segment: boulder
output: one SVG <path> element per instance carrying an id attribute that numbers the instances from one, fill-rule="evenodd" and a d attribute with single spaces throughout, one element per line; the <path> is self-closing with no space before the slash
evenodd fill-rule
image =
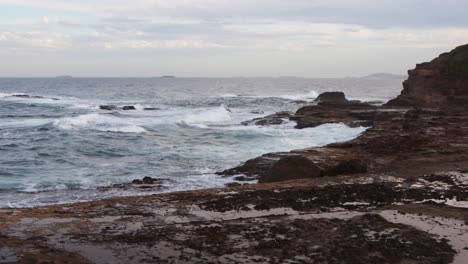
<path id="1" fill-rule="evenodd" d="M 265 175 L 259 179 L 259 182 L 274 182 L 305 178 L 309 178 L 320 177 L 321 172 L 318 166 L 313 162 L 309 159 L 303 156 L 299 155 L 292 155 L 284 157 L 277 161 Z"/>
<path id="2" fill-rule="evenodd" d="M 313 101 L 320 103 L 318 104 L 346 104 L 350 102 L 346 99 L 346 98 L 344 93 L 342 92 L 325 92 L 321 94 Z"/>

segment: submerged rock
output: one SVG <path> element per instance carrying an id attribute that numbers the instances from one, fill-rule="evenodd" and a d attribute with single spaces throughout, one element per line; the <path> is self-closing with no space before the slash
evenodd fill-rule
<path id="1" fill-rule="evenodd" d="M 107 110 L 111 111 L 114 110 L 118 110 L 119 108 L 117 106 L 113 105 L 101 105 L 100 104 L 99 109 L 103 110 Z"/>
<path id="2" fill-rule="evenodd" d="M 147 108 L 143 108 L 143 110 L 148 111 L 162 110 L 160 108 L 150 107 L 145 107 Z"/>
<path id="3" fill-rule="evenodd" d="M 132 184 L 154 184 L 162 182 L 160 181 L 162 180 L 146 176 L 145 178 L 144 176 L 144 178 L 140 180 L 141 179 L 136 179 L 132 181 Z"/>
<path id="4" fill-rule="evenodd" d="M 241 122 L 241 124 L 245 126 L 252 125 L 262 126 L 273 125 L 279 125 L 288 122 L 290 117 L 294 115 L 292 114 L 294 113 L 285 111 L 283 112 L 279 112 L 274 114 L 259 118 L 256 118 L 252 120 Z"/>
<path id="5" fill-rule="evenodd" d="M 56 101 L 60 99 L 56 98 L 51 98 L 42 96 L 38 96 L 23 94 L 15 94 L 11 96 L 14 97 L 18 98 L 33 99 L 48 99 Z"/>
<path id="6" fill-rule="evenodd" d="M 34 96 L 23 94 L 14 94 L 16 95 L 12 95 L 12 97 L 23 98 L 31 98 L 42 99 L 45 97 L 39 96 Z"/>
<path id="7" fill-rule="evenodd" d="M 129 111 L 133 110 L 137 110 L 135 106 L 131 105 L 122 106 L 110 105 L 99 105 L 99 109 L 104 110 L 112 111 L 119 110 Z M 148 111 L 155 110 L 160 110 L 160 108 L 146 107 L 148 108 L 144 108 L 142 109 Z"/>
<path id="8" fill-rule="evenodd" d="M 123 105 L 122 110 L 135 110 L 137 109 L 133 106 L 124 106 Z"/>

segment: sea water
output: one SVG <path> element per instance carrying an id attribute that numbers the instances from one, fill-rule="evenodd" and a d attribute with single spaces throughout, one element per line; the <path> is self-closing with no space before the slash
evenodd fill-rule
<path id="1" fill-rule="evenodd" d="M 93 200 L 116 196 L 139 195 L 153 193 L 219 187 L 236 180 L 214 174 L 237 165 L 246 160 L 270 152 L 325 145 L 330 143 L 349 140 L 365 131 L 365 127 L 351 128 L 343 124 L 327 124 L 314 128 L 294 129 L 295 123 L 291 122 L 275 126 L 242 126 L 240 122 L 282 111 L 294 111 L 307 103 L 312 103 L 319 93 L 327 91 L 344 91 L 350 99 L 385 101 L 397 95 L 401 89 L 402 79 L 395 78 L 381 79 L 349 78 L 335 79 L 279 78 L 0 78 L 0 207 L 26 207 Z M 164 179 L 160 188 L 150 190 L 135 188 L 103 188 L 145 177 Z M 98 105 L 134 106 L 136 110 L 101 111 Z M 16 97 L 20 94 L 45 97 L 41 98 Z M 150 111 L 143 108 L 157 108 Z"/>

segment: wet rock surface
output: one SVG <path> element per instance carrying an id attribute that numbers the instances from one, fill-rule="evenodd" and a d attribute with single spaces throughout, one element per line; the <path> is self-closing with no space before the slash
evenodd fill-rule
<path id="1" fill-rule="evenodd" d="M 293 114 L 292 112 L 281 112 L 259 118 L 254 119 L 252 120 L 241 122 L 241 124 L 246 126 L 251 125 L 263 126 L 272 125 L 278 125 L 283 124 L 289 121 L 289 118 L 294 115 Z"/>
<path id="2" fill-rule="evenodd" d="M 32 260 L 48 259 L 51 263 L 65 263 L 73 257 L 75 263 L 323 263 L 452 263 L 459 263 L 464 241 L 468 241 L 468 210 L 455 202 L 467 201 L 468 175 L 460 171 L 443 174 L 430 175 L 411 180 L 384 176 L 372 176 L 321 178 L 266 184 L 239 186 L 233 188 L 193 191 L 152 196 L 119 198 L 94 202 L 30 209 L 0 210 L 0 245 L 8 247 L 8 254 L 14 254 L 22 264 Z M 438 226 L 435 230 L 446 234 L 443 236 L 420 229 L 429 224 Z M 36 253 L 27 257 L 22 253 L 30 250 Z"/>
<path id="3" fill-rule="evenodd" d="M 48 99 L 56 101 L 60 100 L 57 98 L 53 98 L 49 97 L 39 96 L 24 94 L 14 94 L 12 95 L 11 96 L 11 97 L 27 99 Z"/>
<path id="4" fill-rule="evenodd" d="M 380 108 L 374 105 L 357 101 L 351 101 L 346 99 L 345 95 L 341 92 L 326 92 L 318 96 L 314 104 L 308 105 L 302 107 L 294 113 L 290 112 L 281 112 L 247 121 L 240 123 L 243 125 L 256 125 L 260 126 L 277 125 L 283 124 L 289 121 L 293 121 L 297 123 L 296 128 L 303 128 L 314 127 L 329 123 L 344 123 L 352 127 L 365 126 L 372 126 L 376 121 L 399 117 L 404 114 L 404 109 L 386 108 Z"/>
<path id="5" fill-rule="evenodd" d="M 138 110 L 137 109 L 135 106 L 131 105 L 118 106 L 116 105 L 99 105 L 98 108 L 102 110 L 113 111 L 121 110 L 126 111 Z M 160 110 L 160 108 L 152 107 L 146 107 L 142 109 L 145 111 L 151 111 Z"/>
<path id="6" fill-rule="evenodd" d="M 313 148 L 309 149 L 299 150 L 288 152 L 266 154 L 262 156 L 248 161 L 240 166 L 221 172 L 221 174 L 228 175 L 236 175 L 241 174 L 246 176 L 246 180 L 258 179 L 261 182 L 272 182 L 302 178 L 309 178 L 331 176 L 343 174 L 357 174 L 367 172 L 367 162 L 361 157 L 348 149 L 342 148 Z"/>

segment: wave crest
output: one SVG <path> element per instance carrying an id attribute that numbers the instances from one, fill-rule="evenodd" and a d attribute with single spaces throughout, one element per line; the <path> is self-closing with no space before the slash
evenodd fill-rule
<path id="1" fill-rule="evenodd" d="M 217 123 L 229 121 L 231 120 L 231 112 L 223 105 L 219 106 L 219 107 L 207 110 L 194 114 L 189 115 L 185 117 L 182 121 L 184 123 L 190 124 L 211 123 Z"/>
<path id="2" fill-rule="evenodd" d="M 300 100 L 308 101 L 313 100 L 317 98 L 319 94 L 316 91 L 312 90 L 309 93 L 305 94 L 299 94 L 285 95 L 277 96 L 278 98 L 282 98 L 295 101 Z"/>
<path id="3" fill-rule="evenodd" d="M 64 118 L 54 121 L 55 126 L 61 129 L 67 130 L 88 129 L 93 129 L 103 131 L 117 132 L 130 133 L 142 133 L 147 131 L 144 128 L 136 125 L 131 124 L 126 120 L 122 118 L 106 116 L 95 113 L 91 113 L 74 117 L 68 117 Z"/>

